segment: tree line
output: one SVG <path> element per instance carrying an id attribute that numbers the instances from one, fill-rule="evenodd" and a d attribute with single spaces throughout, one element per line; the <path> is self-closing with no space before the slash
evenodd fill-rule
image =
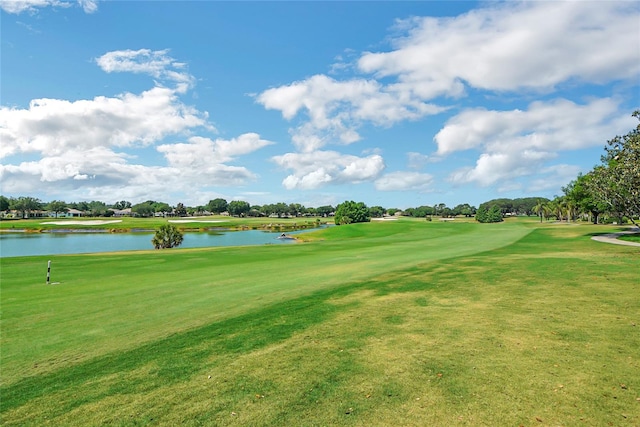
<path id="1" fill-rule="evenodd" d="M 298 203 L 279 203 L 260 205 L 253 205 L 246 201 L 236 200 L 229 202 L 222 198 L 211 199 L 206 205 L 192 206 L 186 206 L 182 203 L 172 206 L 165 202 L 149 200 L 136 204 L 124 200 L 111 204 L 100 201 L 80 202 L 73 202 L 69 203 L 59 200 L 44 202 L 39 199 L 31 197 L 22 197 L 13 198 L 0 195 L 0 212 L 17 211 L 20 218 L 29 217 L 31 213 L 46 211 L 58 214 L 65 213 L 72 209 L 79 211 L 85 216 L 98 217 L 113 216 L 116 212 L 130 209 L 133 215 L 143 217 L 149 217 L 157 214 L 177 216 L 219 214 L 227 213 L 232 216 L 241 217 L 259 217 L 270 216 L 281 217 L 320 216 L 324 217 L 333 216 L 339 206 L 325 205 L 317 207 L 307 207 Z M 451 209 L 443 203 L 430 206 L 420 206 L 403 210 L 396 208 L 385 208 L 381 206 L 367 206 L 359 202 L 359 209 L 366 209 L 369 218 L 383 217 L 387 215 L 392 216 L 399 212 L 403 215 L 413 217 L 440 216 L 448 217 L 459 216 L 474 216 L 476 208 L 468 204 L 461 204 Z"/>
<path id="2" fill-rule="evenodd" d="M 499 210 L 502 215 L 513 214 L 534 214 L 540 217 L 540 221 L 551 219 L 570 222 L 583 218 L 596 224 L 601 223 L 604 216 L 604 222 L 613 222 L 623 223 L 628 220 L 637 226 L 640 215 L 640 123 L 633 129 L 623 136 L 616 136 L 607 142 L 604 148 L 605 152 L 601 157 L 601 162 L 586 174 L 580 174 L 566 186 L 562 187 L 563 195 L 557 196 L 552 200 L 544 198 L 508 199 L 496 199 L 479 205 L 478 214 L 482 210 L 485 220 L 480 222 L 494 222 L 500 220 L 495 213 Z M 640 111 L 636 110 L 631 115 L 640 121 Z M 493 215 L 488 215 L 493 208 Z"/>

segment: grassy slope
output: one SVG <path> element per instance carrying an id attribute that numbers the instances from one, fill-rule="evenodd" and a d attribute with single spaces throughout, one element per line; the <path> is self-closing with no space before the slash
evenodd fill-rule
<path id="1" fill-rule="evenodd" d="M 51 419 L 64 424 L 199 424 L 402 425 L 527 425 L 539 418 L 550 424 L 606 423 L 638 425 L 640 372 L 637 356 L 640 278 L 637 249 L 615 247 L 588 240 L 589 227 L 545 227 L 533 231 L 524 224 L 475 225 L 405 222 L 341 227 L 324 231 L 324 241 L 303 245 L 212 250 L 189 250 L 144 254 L 58 257 L 53 262 L 62 284 L 45 288 L 41 280 L 44 257 L 2 260 L 2 412 L 6 423 L 39 425 Z"/>
<path id="2" fill-rule="evenodd" d="M 409 266 L 428 259 L 439 259 L 493 248 L 510 243 L 529 231 L 526 227 L 477 227 L 472 224 L 434 225 L 410 221 L 406 222 L 337 227 L 325 232 L 326 241 L 299 245 L 154 251 L 116 254 L 19 258 L 2 260 L 3 334 L 3 381 L 10 381 L 40 359 L 38 372 L 72 361 L 123 348 L 244 312 L 271 303 L 305 294 L 319 289 L 341 285 L 348 281 L 374 277 L 389 270 Z M 48 258 L 52 260 L 53 280 L 62 284 L 48 287 L 43 286 Z M 478 245 L 464 245 L 469 238 L 479 240 Z"/>

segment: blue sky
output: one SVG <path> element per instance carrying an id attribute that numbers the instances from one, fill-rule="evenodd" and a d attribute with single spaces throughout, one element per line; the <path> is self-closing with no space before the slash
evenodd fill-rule
<path id="1" fill-rule="evenodd" d="M 631 112 L 640 107 L 640 2 L 232 2 L 0 0 L 1 37 L 0 114 L 0 192 L 6 196 L 34 196 L 46 201 L 163 201 L 171 204 L 202 205 L 217 197 L 259 204 L 280 202 L 319 206 L 350 200 L 397 208 L 444 203 L 451 207 L 461 203 L 477 205 L 492 198 L 560 195 L 562 186 L 598 163 L 606 141 L 635 127 Z"/>

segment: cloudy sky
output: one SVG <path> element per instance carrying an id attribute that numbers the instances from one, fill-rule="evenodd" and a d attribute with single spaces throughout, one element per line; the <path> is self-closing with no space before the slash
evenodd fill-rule
<path id="1" fill-rule="evenodd" d="M 0 0 L 1 35 L 0 128 L 0 192 L 6 196 L 34 196 L 43 200 L 160 201 L 196 206 L 218 197 L 258 204 L 281 202 L 318 206 L 350 200 L 397 208 L 444 203 L 452 207 L 460 203 L 478 204 L 496 197 L 558 196 L 563 185 L 597 164 L 607 140 L 636 126 L 631 112 L 640 106 L 640 3 L 635 1 L 545 2 L 237 2 Z"/>

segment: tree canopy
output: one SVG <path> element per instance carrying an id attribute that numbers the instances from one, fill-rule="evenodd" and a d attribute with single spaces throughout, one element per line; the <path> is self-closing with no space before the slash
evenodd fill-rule
<path id="1" fill-rule="evenodd" d="M 122 200 L 124 201 L 119 201 L 114 204 L 113 207 L 114 208 L 120 210 L 125 210 L 123 209 L 131 208 L 132 206 L 131 202 Z"/>
<path id="2" fill-rule="evenodd" d="M 580 173 L 577 178 L 564 187 L 562 189 L 565 195 L 566 199 L 572 203 L 577 211 L 587 213 L 595 225 L 598 223 L 598 219 L 601 213 L 606 212 L 607 208 L 607 205 L 598 199 L 591 190 L 592 184 L 589 182 L 592 180 L 593 176 L 591 172 L 584 175 Z"/>
<path id="3" fill-rule="evenodd" d="M 29 216 L 29 213 L 32 211 L 38 210 L 42 208 L 42 203 L 39 199 L 31 197 L 21 197 L 12 200 L 10 204 L 11 209 L 17 210 L 21 213 L 21 217 Z"/>
<path id="4" fill-rule="evenodd" d="M 640 216 L 640 123 L 635 128 L 625 135 L 615 137 L 607 142 L 605 153 L 601 158 L 602 164 L 595 167 L 591 174 L 591 178 L 588 182 L 589 187 L 596 199 L 607 205 L 610 211 L 626 216 L 637 226 L 634 217 Z M 640 111 L 636 110 L 632 115 L 640 121 Z"/>
<path id="5" fill-rule="evenodd" d="M 486 206 L 481 205 L 478 209 L 475 217 L 478 222 L 485 223 L 489 223 L 502 222 L 503 218 L 500 207 L 498 205 L 494 205 L 487 209 Z"/>
<path id="6" fill-rule="evenodd" d="M 63 201 L 55 200 L 47 204 L 47 209 L 55 213 L 56 217 L 57 217 L 59 213 L 67 212 L 68 210 L 67 204 Z"/>
<path id="7" fill-rule="evenodd" d="M 228 201 L 222 198 L 215 198 L 217 199 L 210 200 L 207 206 L 207 208 L 211 213 L 218 214 L 227 211 L 228 205 Z"/>
<path id="8" fill-rule="evenodd" d="M 335 224 L 340 225 L 363 222 L 369 222 L 371 219 L 369 208 L 362 202 L 346 201 L 336 206 L 335 219 Z"/>
<path id="9" fill-rule="evenodd" d="M 249 212 L 251 208 L 249 203 L 245 201 L 233 201 L 228 204 L 228 211 L 230 215 L 235 216 L 244 216 Z"/>
<path id="10" fill-rule="evenodd" d="M 6 211 L 10 209 L 10 201 L 7 197 L 3 196 L 0 196 L 0 211 Z"/>
<path id="11" fill-rule="evenodd" d="M 551 200 L 546 198 L 534 197 L 527 197 L 525 198 L 518 198 L 514 199 L 504 198 L 493 199 L 482 203 L 479 207 L 483 207 L 488 210 L 493 206 L 496 205 L 500 208 L 502 214 L 529 215 L 535 213 L 533 209 L 541 200 L 547 203 Z"/>
<path id="12" fill-rule="evenodd" d="M 152 201 L 148 201 L 146 202 L 134 205 L 131 209 L 136 215 L 143 217 L 148 217 L 153 215 L 155 211 Z"/>

